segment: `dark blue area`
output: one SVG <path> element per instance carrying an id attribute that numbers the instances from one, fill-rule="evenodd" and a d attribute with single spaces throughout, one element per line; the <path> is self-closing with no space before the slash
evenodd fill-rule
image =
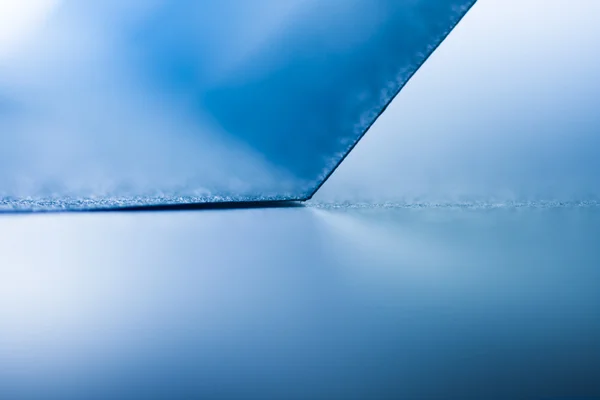
<path id="1" fill-rule="evenodd" d="M 312 194 L 426 58 L 474 2 L 470 0 L 427 0 L 404 2 L 385 0 L 357 0 L 350 2 L 334 1 L 324 7 L 317 4 L 283 27 L 239 65 L 216 83 L 211 82 L 204 69 L 216 47 L 228 45 L 218 34 L 227 36 L 239 21 L 225 20 L 223 14 L 235 7 L 230 0 L 217 7 L 185 7 L 181 1 L 166 7 L 157 18 L 137 31 L 135 42 L 138 49 L 145 58 L 149 76 L 158 85 L 179 94 L 194 112 L 203 117 L 207 112 L 230 135 L 248 144 L 268 160 L 294 174 L 299 180 L 311 182 L 310 187 L 298 188 L 298 197 L 307 197 Z M 345 41 L 344 35 L 365 29 L 357 42 L 338 46 L 331 44 Z"/>

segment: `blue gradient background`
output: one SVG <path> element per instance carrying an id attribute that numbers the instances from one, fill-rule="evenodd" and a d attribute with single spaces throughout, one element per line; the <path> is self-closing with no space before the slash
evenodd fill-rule
<path id="1" fill-rule="evenodd" d="M 368 201 L 395 200 L 419 201 L 522 200 L 557 199 L 564 200 L 598 199 L 600 192 L 600 118 L 596 100 L 600 92 L 599 56 L 595 49 L 600 47 L 597 21 L 600 14 L 600 5 L 595 1 L 487 0 L 477 4 L 410 82 L 317 197 L 325 201 L 359 199 Z"/>
<path id="2" fill-rule="evenodd" d="M 0 399 L 344 398 L 521 399 L 600 398 L 600 289 L 599 122 L 594 101 L 600 93 L 598 58 L 600 3 L 590 1 L 480 0 L 312 201 L 304 207 L 256 210 L 140 213 L 96 213 L 0 215 Z"/>

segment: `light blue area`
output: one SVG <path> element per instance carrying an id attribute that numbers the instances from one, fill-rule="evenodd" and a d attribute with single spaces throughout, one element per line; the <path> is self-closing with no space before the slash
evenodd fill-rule
<path id="1" fill-rule="evenodd" d="M 424 65 L 317 195 L 318 201 L 407 202 L 446 202 L 559 200 L 563 201 L 600 200 L 600 117 L 596 99 L 600 97 L 600 55 L 593 49 L 600 48 L 600 2 L 577 0 L 568 2 L 536 0 L 485 0 L 477 3 L 444 43 Z"/>

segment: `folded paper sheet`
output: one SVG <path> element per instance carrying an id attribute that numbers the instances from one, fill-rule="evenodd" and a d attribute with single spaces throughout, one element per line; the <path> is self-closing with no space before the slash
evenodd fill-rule
<path id="1" fill-rule="evenodd" d="M 231 201 L 307 200 L 319 188 L 418 68 L 471 7 L 476 0 L 109 0 L 91 3 L 68 0 L 8 0 L 0 14 L 0 90 L 0 210 L 81 209 Z"/>

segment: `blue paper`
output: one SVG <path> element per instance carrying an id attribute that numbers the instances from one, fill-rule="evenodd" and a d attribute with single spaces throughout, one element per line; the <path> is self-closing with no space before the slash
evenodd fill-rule
<path id="1" fill-rule="evenodd" d="M 23 6 L 31 15 L 0 44 L 0 209 L 85 209 L 212 202 L 306 200 L 316 192 L 413 74 L 476 1 L 472 0 L 211 0 L 74 2 L 48 0 Z"/>

